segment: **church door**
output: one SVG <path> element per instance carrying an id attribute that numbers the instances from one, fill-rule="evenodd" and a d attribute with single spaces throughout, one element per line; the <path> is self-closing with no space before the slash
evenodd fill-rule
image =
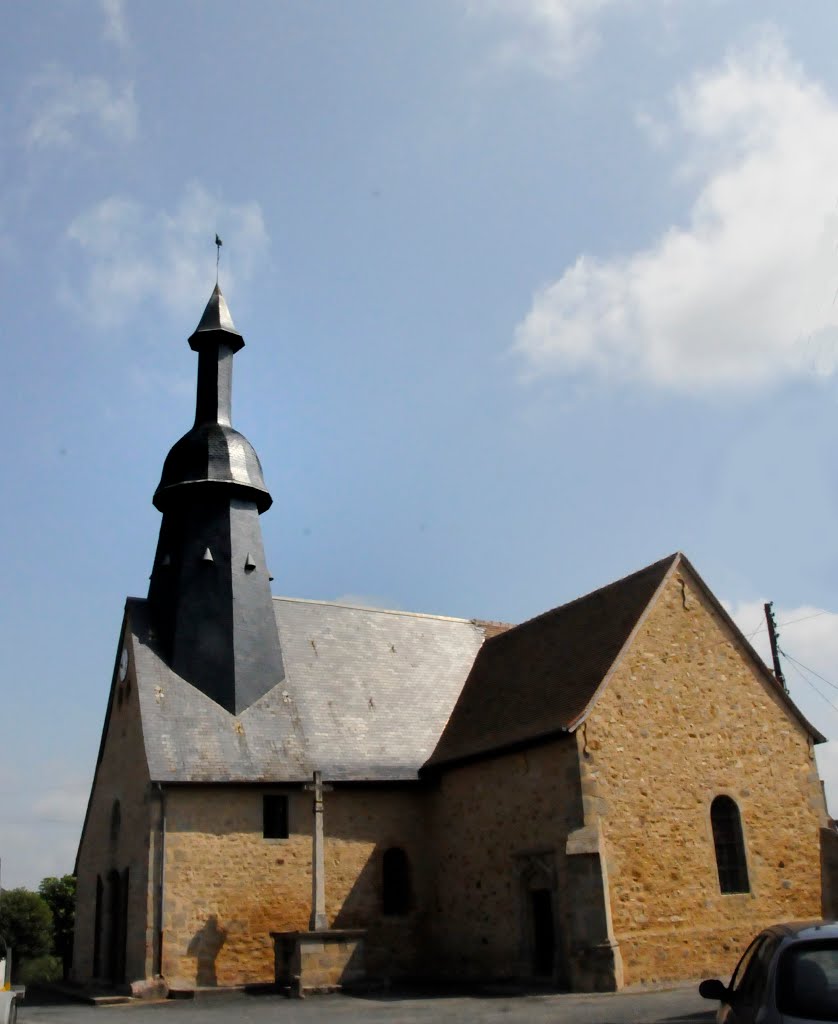
<path id="1" fill-rule="evenodd" d="M 535 977 L 552 978 L 555 970 L 555 932 L 553 912 L 553 893 L 548 889 L 541 888 L 530 890 L 532 933 L 532 970 Z"/>

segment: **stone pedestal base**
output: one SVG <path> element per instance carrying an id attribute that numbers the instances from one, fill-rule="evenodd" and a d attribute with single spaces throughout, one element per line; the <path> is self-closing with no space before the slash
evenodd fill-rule
<path id="1" fill-rule="evenodd" d="M 290 990 L 290 994 L 302 997 L 310 993 L 335 991 L 363 982 L 365 978 L 364 947 L 365 929 L 326 929 L 306 932 L 271 932 L 274 943 L 276 985 Z"/>
<path id="2" fill-rule="evenodd" d="M 156 1000 L 167 999 L 169 992 L 168 985 L 163 977 L 159 976 L 136 981 L 130 983 L 130 993 L 133 998 L 137 998 L 151 1000 Z"/>
<path id="3" fill-rule="evenodd" d="M 623 986 L 623 972 L 622 959 L 619 947 L 616 943 L 606 942 L 596 946 L 577 951 L 571 955 L 571 991 L 590 992 L 604 992 L 619 991 Z"/>

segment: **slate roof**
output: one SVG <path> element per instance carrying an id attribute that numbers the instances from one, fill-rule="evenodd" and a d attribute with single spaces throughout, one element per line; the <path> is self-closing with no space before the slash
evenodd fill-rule
<path id="1" fill-rule="evenodd" d="M 275 597 L 273 602 L 287 676 L 236 718 L 170 670 L 155 651 L 144 599 L 129 599 L 126 609 L 134 660 L 149 770 L 152 781 L 178 783 L 301 782 L 319 769 L 330 782 L 416 781 L 422 768 L 433 770 L 572 731 L 584 718 L 643 615 L 670 571 L 686 566 L 732 631 L 755 667 L 817 743 L 824 738 L 799 712 L 684 556 L 679 553 L 517 626 Z"/>
<path id="2" fill-rule="evenodd" d="M 153 782 L 293 782 L 309 779 L 316 768 L 330 781 L 392 781 L 417 779 L 419 768 L 432 753 L 485 636 L 484 627 L 476 621 L 353 607 L 321 602 L 273 598 L 286 673 L 285 679 L 236 718 L 170 670 L 155 651 L 144 599 L 129 599 L 126 607 L 133 648 L 146 751 Z"/>

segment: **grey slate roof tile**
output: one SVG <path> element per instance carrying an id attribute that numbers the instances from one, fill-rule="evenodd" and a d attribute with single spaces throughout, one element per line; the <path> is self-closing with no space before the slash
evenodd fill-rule
<path id="1" fill-rule="evenodd" d="M 144 600 L 130 599 L 127 604 L 148 762 L 152 779 L 161 782 L 294 782 L 309 779 L 316 768 L 333 781 L 391 781 L 417 779 L 419 769 L 434 749 L 485 636 L 481 625 L 472 621 L 282 598 L 273 599 L 287 677 L 236 718 L 170 670 L 155 651 Z"/>
<path id="2" fill-rule="evenodd" d="M 319 769 L 329 781 L 407 781 L 417 779 L 423 764 L 430 770 L 572 729 L 580 721 L 634 627 L 669 571 L 680 562 L 691 572 L 772 688 L 777 684 L 684 556 L 675 554 L 592 593 L 516 626 L 283 598 L 272 600 L 287 676 L 236 718 L 169 669 L 154 649 L 145 600 L 130 599 L 126 605 L 150 776 L 154 781 L 202 783 L 301 782 Z M 824 740 L 782 692 L 780 697 L 816 741 Z"/>

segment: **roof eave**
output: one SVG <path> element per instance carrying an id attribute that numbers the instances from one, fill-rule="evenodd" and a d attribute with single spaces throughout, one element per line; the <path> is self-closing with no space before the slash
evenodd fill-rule
<path id="1" fill-rule="evenodd" d="M 428 761 L 419 769 L 419 779 L 428 778 L 441 774 L 445 771 L 481 761 L 493 759 L 535 747 L 541 746 L 569 735 L 575 727 L 571 728 L 563 727 L 478 751 L 473 751 L 467 754 L 435 761 Z"/>

